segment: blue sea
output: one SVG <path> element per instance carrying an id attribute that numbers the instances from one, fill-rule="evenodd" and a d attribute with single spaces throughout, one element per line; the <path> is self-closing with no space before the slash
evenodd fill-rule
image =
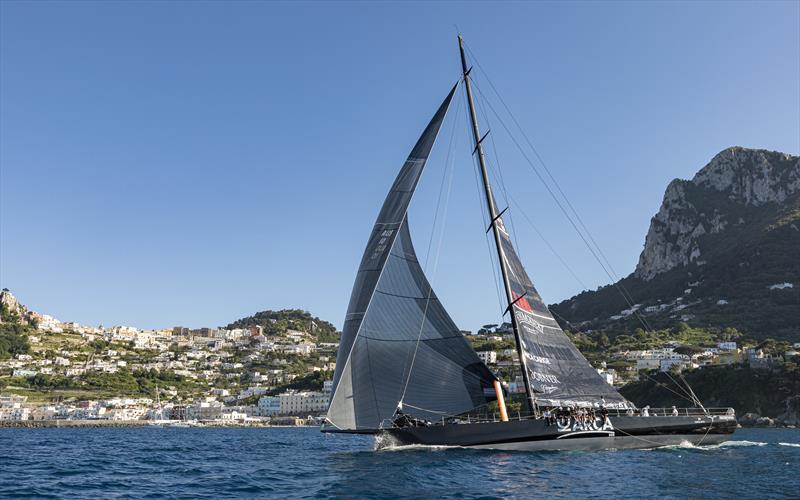
<path id="1" fill-rule="evenodd" d="M 0 498 L 324 498 L 328 497 L 413 498 L 472 498 L 589 497 L 800 498 L 800 429 L 742 429 L 720 446 L 597 452 L 506 452 L 460 449 L 405 448 L 376 451 L 373 438 L 365 436 L 324 435 L 314 428 L 146 428 L 112 429 L 0 429 Z"/>

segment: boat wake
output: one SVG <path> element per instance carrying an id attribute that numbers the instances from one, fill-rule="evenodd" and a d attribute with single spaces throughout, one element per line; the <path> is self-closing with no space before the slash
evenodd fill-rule
<path id="1" fill-rule="evenodd" d="M 778 445 L 783 446 L 791 447 L 795 447 L 800 448 L 800 443 L 795 443 L 779 442 Z"/>
<path id="2" fill-rule="evenodd" d="M 374 451 L 397 451 L 420 450 L 425 450 L 432 451 L 458 448 L 462 448 L 459 446 L 435 445 L 425 445 L 421 444 L 403 445 L 398 442 L 395 438 L 387 434 L 379 434 L 375 436 Z"/>
<path id="3" fill-rule="evenodd" d="M 714 445 L 717 447 L 726 447 L 747 446 L 764 446 L 769 443 L 763 442 L 750 441 L 744 440 L 739 441 L 727 441 L 723 442 L 718 445 Z"/>
<path id="4" fill-rule="evenodd" d="M 740 441 L 725 441 L 718 444 L 702 445 L 697 445 L 688 441 L 684 441 L 677 445 L 670 445 L 652 449 L 656 450 L 667 450 L 674 449 L 678 450 L 682 449 L 695 450 L 713 450 L 717 449 L 737 447 L 764 446 L 769 443 L 761 442 L 742 440 Z"/>

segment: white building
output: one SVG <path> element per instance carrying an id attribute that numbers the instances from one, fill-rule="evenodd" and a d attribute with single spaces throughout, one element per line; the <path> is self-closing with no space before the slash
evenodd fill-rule
<path id="1" fill-rule="evenodd" d="M 282 347 L 282 352 L 304 356 L 309 355 L 316 350 L 316 346 L 314 344 L 306 343 L 302 343 L 298 344 L 293 344 Z"/>
<path id="2" fill-rule="evenodd" d="M 259 399 L 258 404 L 259 414 L 263 416 L 274 416 L 279 414 L 281 409 L 280 398 L 275 396 L 264 396 Z"/>
<path id="3" fill-rule="evenodd" d="M 615 373 L 612 369 L 612 371 L 607 371 L 603 369 L 597 369 L 597 371 L 606 383 L 613 386 L 615 382 Z"/>
<path id="4" fill-rule="evenodd" d="M 212 420 L 220 418 L 224 405 L 216 400 L 207 400 L 196 403 L 187 407 L 187 415 L 189 419 L 206 420 Z"/>
<path id="5" fill-rule="evenodd" d="M 317 412 L 323 412 L 327 411 L 329 400 L 329 396 L 321 392 L 311 391 L 305 391 L 301 392 L 290 392 L 279 395 L 280 403 L 280 414 L 285 415 L 298 415 Z"/>
<path id="6" fill-rule="evenodd" d="M 0 397 L 0 420 L 28 420 L 30 417 L 30 412 L 29 408 L 23 407 L 28 397 L 11 394 L 2 394 Z"/>
<path id="7" fill-rule="evenodd" d="M 660 368 L 661 364 L 661 360 L 656 358 L 644 358 L 636 360 L 636 370 L 646 369 L 650 370 Z"/>
<path id="8" fill-rule="evenodd" d="M 689 357 L 675 352 L 672 348 L 662 348 L 656 349 L 626 352 L 625 358 L 636 361 L 636 369 L 661 369 L 662 361 L 689 361 Z"/>
<path id="9" fill-rule="evenodd" d="M 260 396 L 265 394 L 269 391 L 268 387 L 252 386 L 240 392 L 237 399 L 244 399 L 253 396 Z"/>
<path id="10" fill-rule="evenodd" d="M 222 420 L 243 421 L 247 419 L 247 414 L 245 413 L 234 410 L 228 412 L 224 412 L 220 415 Z"/>
<path id="11" fill-rule="evenodd" d="M 493 364 L 497 362 L 497 351 L 478 351 L 477 354 L 480 359 L 486 364 Z"/>
<path id="12" fill-rule="evenodd" d="M 12 407 L 0 407 L 0 420 L 12 420 L 16 421 L 25 420 L 29 420 L 30 414 L 30 409 L 19 405 Z"/>
<path id="13" fill-rule="evenodd" d="M 680 371 L 684 369 L 692 368 L 696 368 L 699 366 L 695 363 L 693 363 L 687 359 L 662 359 L 660 362 L 660 366 L 659 368 L 661 372 L 665 372 L 669 371 L 675 367 Z"/>
<path id="14" fill-rule="evenodd" d="M 51 316 L 47 315 L 42 315 L 38 320 L 38 330 L 46 331 L 50 331 L 56 333 L 63 333 L 62 323 L 57 319 Z"/>

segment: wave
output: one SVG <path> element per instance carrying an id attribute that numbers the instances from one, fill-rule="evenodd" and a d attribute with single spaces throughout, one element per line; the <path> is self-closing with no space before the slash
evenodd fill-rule
<path id="1" fill-rule="evenodd" d="M 653 449 L 660 449 L 664 450 L 675 449 L 702 450 L 713 450 L 722 448 L 735 447 L 764 446 L 769 443 L 761 442 L 742 440 L 740 441 L 725 441 L 719 444 L 697 445 L 688 441 L 684 441 L 677 445 L 671 445 L 655 448 Z"/>
<path id="2" fill-rule="evenodd" d="M 800 448 L 800 443 L 793 443 L 783 442 L 779 442 L 778 445 L 783 446 L 793 447 L 797 447 Z"/>
<path id="3" fill-rule="evenodd" d="M 433 451 L 450 449 L 463 448 L 459 446 L 435 445 L 427 445 L 415 444 L 413 445 L 388 445 L 376 446 L 374 450 L 383 452 L 388 451 L 399 451 L 418 450 Z"/>
<path id="4" fill-rule="evenodd" d="M 726 447 L 747 446 L 764 446 L 769 443 L 762 442 L 742 440 L 740 441 L 725 441 L 716 446 L 721 447 Z"/>

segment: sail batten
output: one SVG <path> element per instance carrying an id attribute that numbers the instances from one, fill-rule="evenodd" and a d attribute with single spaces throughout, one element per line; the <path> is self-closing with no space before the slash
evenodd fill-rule
<path id="1" fill-rule="evenodd" d="M 439 415 L 462 413 L 487 402 L 484 389 L 492 385 L 494 377 L 467 342 L 433 291 L 420 265 L 413 247 L 406 214 L 426 161 L 455 91 L 455 86 L 431 120 L 400 171 L 387 196 L 368 241 L 354 285 L 342 334 L 333 384 L 333 393 L 327 417 L 329 423 L 343 430 L 377 430 L 393 415 L 401 399 L 410 409 L 406 411 L 420 418 L 435 418 Z"/>

